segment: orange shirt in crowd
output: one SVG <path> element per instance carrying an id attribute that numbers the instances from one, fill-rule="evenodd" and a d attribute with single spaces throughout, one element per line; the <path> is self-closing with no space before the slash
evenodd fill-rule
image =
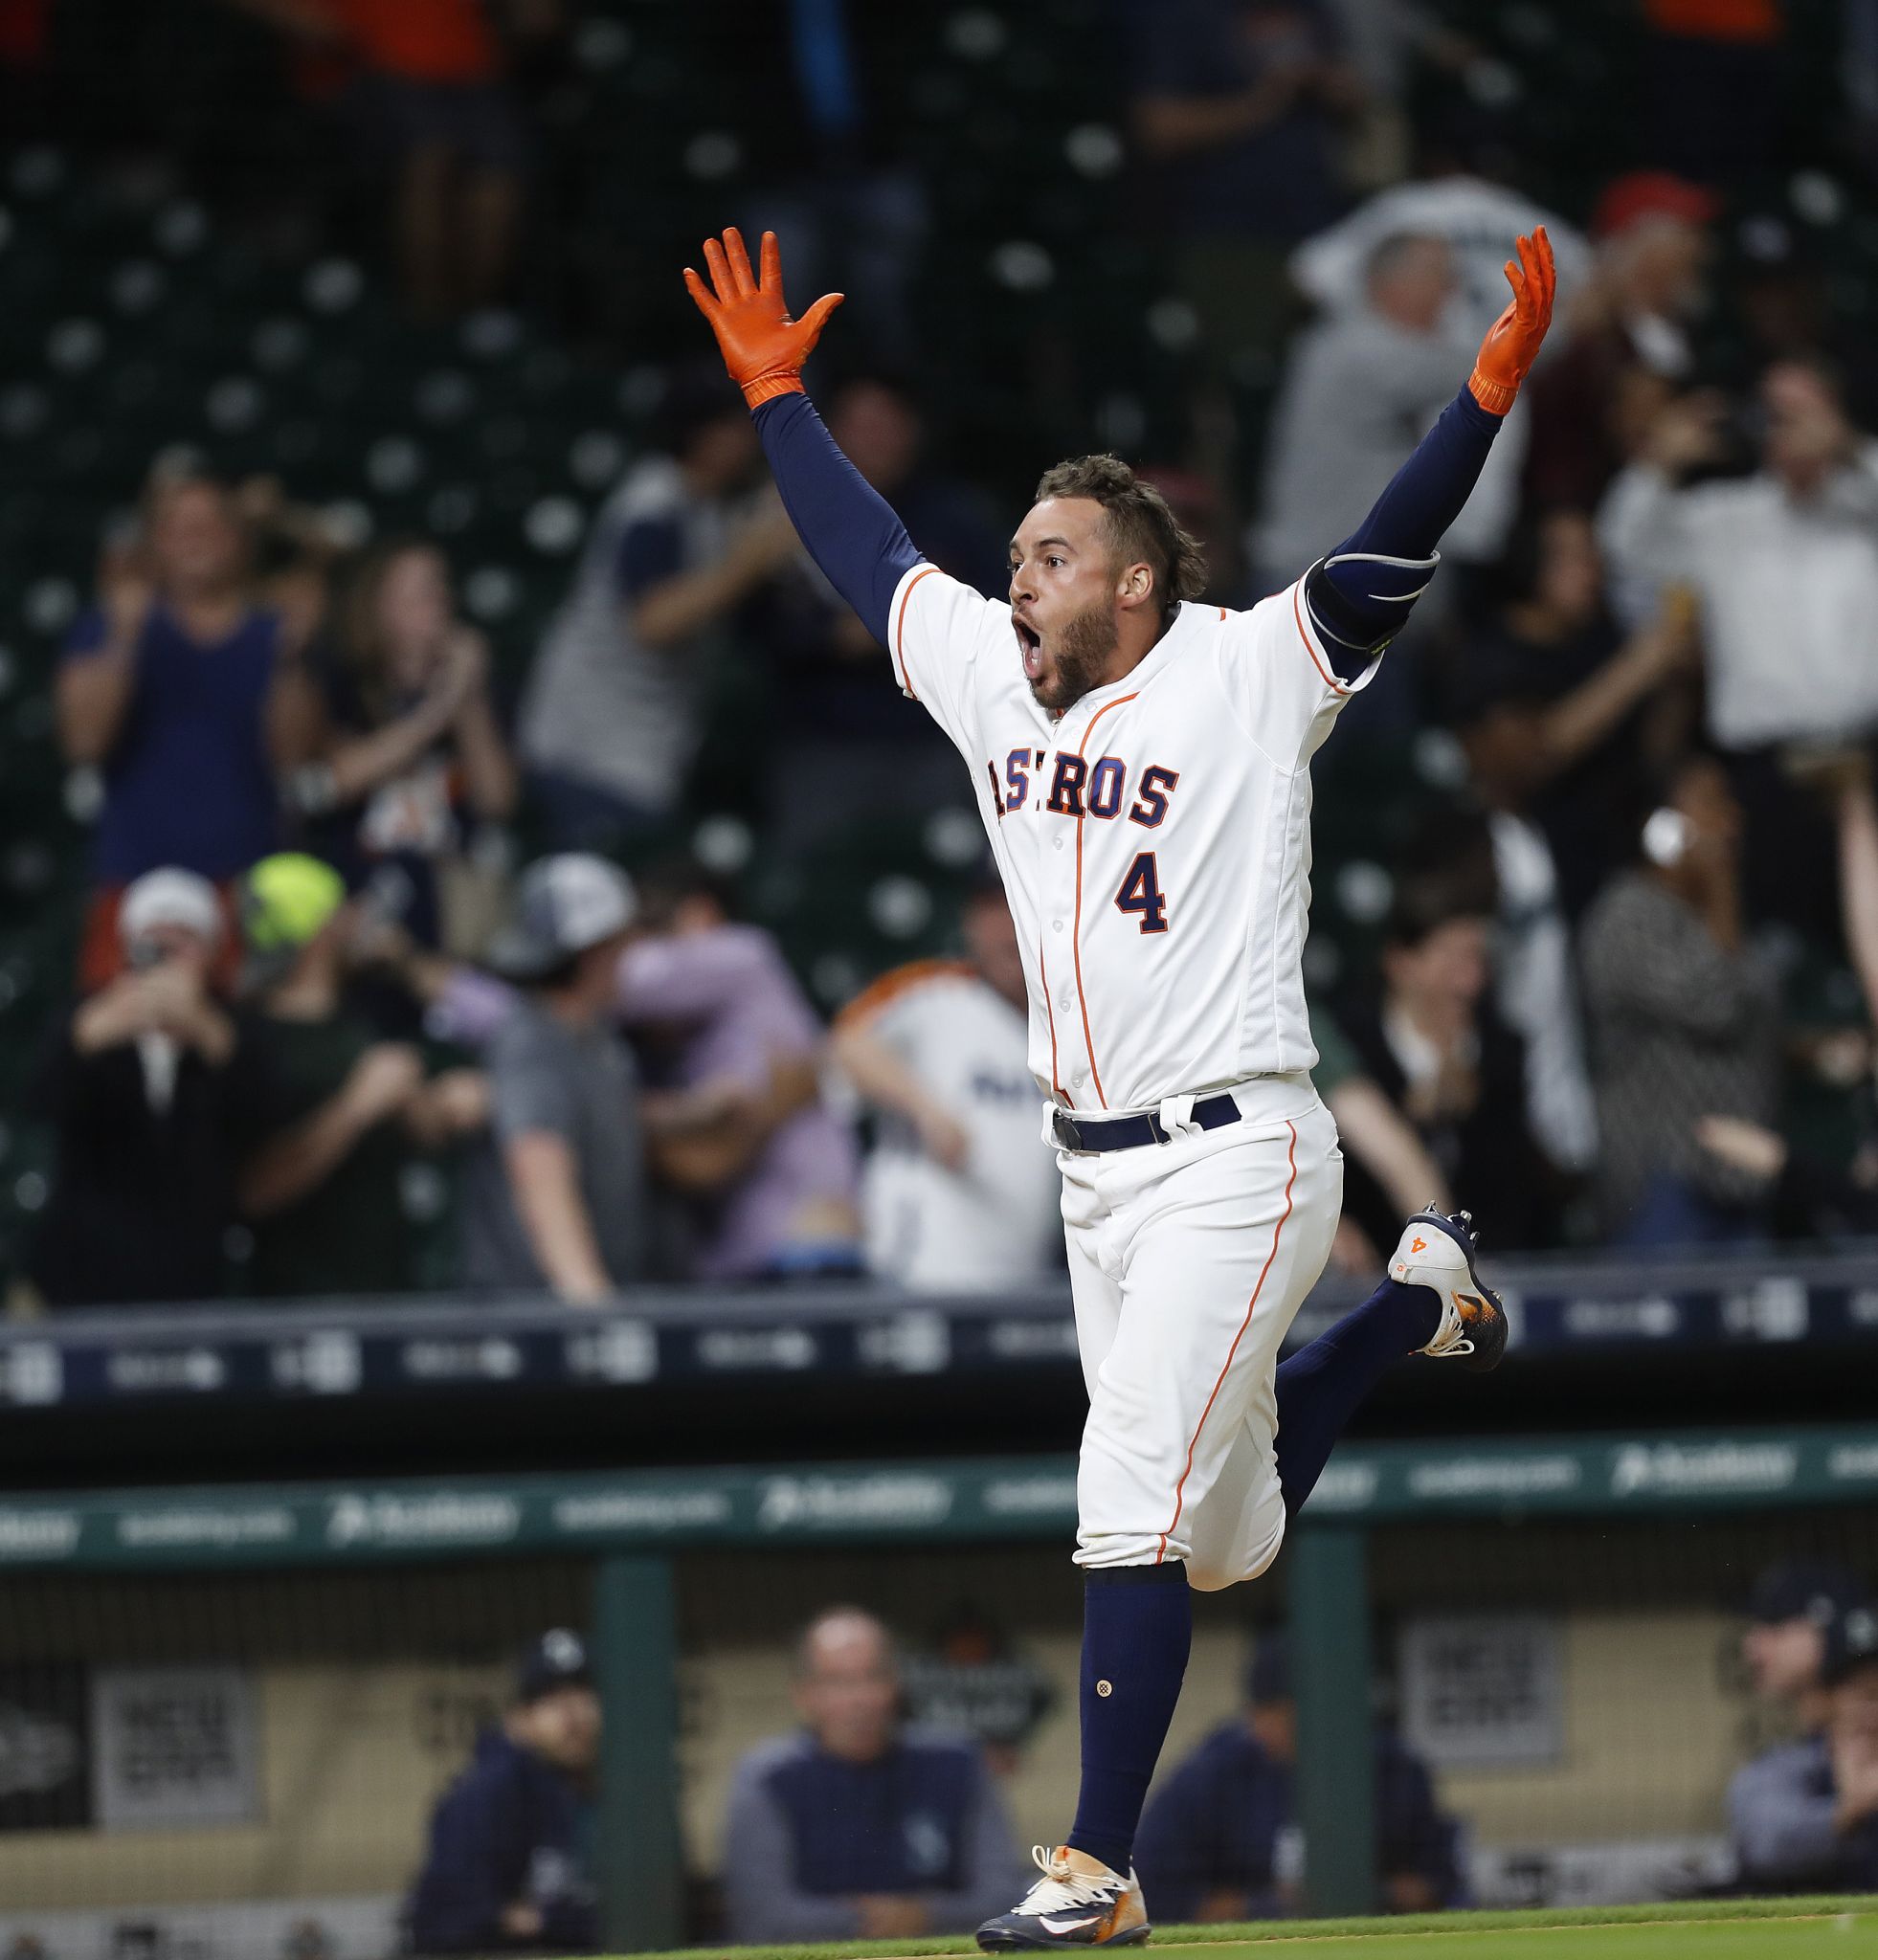
<path id="1" fill-rule="evenodd" d="M 324 0 L 328 11 L 345 29 L 366 69 L 413 81 L 450 84 L 482 83 L 496 79 L 501 70 L 500 48 L 481 0 Z"/>
<path id="2" fill-rule="evenodd" d="M 46 56 L 49 34 L 51 0 L 0 0 L 0 63 L 23 68 L 37 65 Z"/>
<path id="3" fill-rule="evenodd" d="M 1781 37 L 1783 26 L 1778 0 L 1645 0 L 1645 12 L 1651 27 L 1662 34 L 1741 43 L 1770 43 Z"/>

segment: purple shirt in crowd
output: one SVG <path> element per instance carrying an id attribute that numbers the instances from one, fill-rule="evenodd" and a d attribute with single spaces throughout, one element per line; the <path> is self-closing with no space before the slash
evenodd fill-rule
<path id="1" fill-rule="evenodd" d="M 682 1034 L 675 1074 L 676 1085 L 686 1088 L 727 1078 L 760 1089 L 776 1060 L 815 1055 L 823 1037 L 820 1024 L 769 934 L 758 927 L 727 924 L 701 931 L 638 941 L 626 950 L 619 968 L 618 1011 L 623 1025 L 671 1027 Z M 700 1251 L 699 1276 L 715 1279 L 749 1278 L 773 1270 L 792 1246 L 805 1243 L 796 1222 L 808 1206 L 857 1200 L 858 1153 L 850 1131 L 817 1102 L 797 1111 L 772 1133 L 743 1177 L 721 1195 L 710 1240 Z"/>
<path id="2" fill-rule="evenodd" d="M 674 1085 L 686 1088 L 727 1078 L 760 1088 L 775 1060 L 813 1055 L 822 1041 L 821 1026 L 770 936 L 760 928 L 729 924 L 702 931 L 637 941 L 622 955 L 617 996 L 618 1018 L 628 1027 L 662 1027 L 680 1034 Z M 742 1177 L 721 1195 L 698 1265 L 699 1277 L 727 1281 L 767 1275 L 786 1263 L 792 1248 L 810 1246 L 796 1223 L 807 1208 L 831 1201 L 852 1205 L 858 1192 L 858 1153 L 849 1128 L 818 1104 L 810 1104 L 777 1127 Z M 468 969 L 458 969 L 430 1016 L 436 1035 L 476 1046 L 487 1041 L 511 1010 L 514 995 L 503 983 Z"/>

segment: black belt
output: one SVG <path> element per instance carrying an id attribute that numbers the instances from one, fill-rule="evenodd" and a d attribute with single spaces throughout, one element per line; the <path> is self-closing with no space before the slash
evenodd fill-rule
<path id="1" fill-rule="evenodd" d="M 1077 1117 L 1059 1109 L 1053 1113 L 1053 1132 L 1059 1147 L 1074 1151 L 1105 1152 L 1173 1140 L 1155 1113 L 1095 1120 Z M 1214 1130 L 1241 1121 L 1241 1111 L 1231 1094 L 1221 1094 L 1194 1102 L 1191 1119 L 1203 1130 Z"/>

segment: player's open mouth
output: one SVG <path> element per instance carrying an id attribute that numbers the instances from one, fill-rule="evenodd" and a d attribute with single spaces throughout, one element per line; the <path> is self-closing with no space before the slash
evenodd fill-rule
<path id="1" fill-rule="evenodd" d="M 1023 668 L 1028 678 L 1036 679 L 1041 672 L 1040 636 L 1038 632 L 1014 613 L 1013 626 L 1019 645 Z"/>

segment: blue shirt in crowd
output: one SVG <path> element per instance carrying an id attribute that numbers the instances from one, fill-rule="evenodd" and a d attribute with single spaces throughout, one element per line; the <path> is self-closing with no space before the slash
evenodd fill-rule
<path id="1" fill-rule="evenodd" d="M 1294 1770 L 1266 1753 L 1241 1720 L 1218 1728 L 1164 1783 L 1148 1805 L 1136 1844 L 1135 1862 L 1154 1920 L 1169 1925 L 1193 1919 L 1209 1893 L 1230 1891 L 1247 1894 L 1249 1917 L 1279 1917 L 1295 1908 L 1280 1893 L 1276 1869 L 1280 1836 L 1295 1823 Z M 1385 1878 L 1413 1872 L 1426 1878 L 1438 1905 L 1464 1903 L 1456 1862 L 1455 1827 L 1438 1810 L 1428 1771 L 1395 1737 L 1382 1730 L 1375 1736 L 1378 1869 Z"/>
<path id="2" fill-rule="evenodd" d="M 96 844 L 98 877 L 105 883 L 124 883 L 158 866 L 180 866 L 220 882 L 278 849 L 278 800 L 268 747 L 264 714 L 281 641 L 279 615 L 261 608 L 247 612 L 225 638 L 205 647 L 190 637 L 170 611 L 160 602 L 151 607 L 138 641 L 133 697 L 102 771 L 106 793 Z M 78 619 L 65 649 L 68 661 L 97 656 L 106 645 L 109 631 L 103 611 L 92 608 Z"/>
<path id="3" fill-rule="evenodd" d="M 480 1954 L 500 1951 L 569 1952 L 593 1950 L 598 1943 L 596 1905 L 588 1861 L 591 1807 L 569 1777 L 494 1728 L 481 1734 L 471 1762 L 439 1800 L 433 1816 L 426 1859 L 408 1908 L 410 1950 L 418 1954 Z M 501 1929 L 503 1909 L 520 1902 L 533 1904 L 544 1917 L 540 1939 L 520 1942 Z"/>
<path id="4" fill-rule="evenodd" d="M 880 1758 L 861 1764 L 830 1754 L 807 1732 L 780 1738 L 753 1749 L 737 1767 L 727 1812 L 724 1879 L 728 1935 L 737 1942 L 810 1941 L 859 1937 L 855 1897 L 876 1894 L 917 1894 L 926 1902 L 933 1932 L 965 1930 L 1006 1909 L 1023 1883 L 1008 1822 L 978 1748 L 967 1741 L 909 1726 Z"/>
<path id="5" fill-rule="evenodd" d="M 1170 205 L 1165 214 L 1176 232 L 1191 237 L 1296 241 L 1325 228 L 1338 216 L 1343 204 L 1337 154 L 1340 132 L 1331 113 L 1307 94 L 1266 122 L 1234 139 L 1201 147 L 1162 167 Z M 1134 96 L 1226 100 L 1256 86 L 1271 67 L 1294 60 L 1331 58 L 1339 51 L 1330 19 L 1317 0 L 1289 0 L 1253 7 L 1241 0 L 1156 0 L 1138 9 L 1129 82 Z"/>

